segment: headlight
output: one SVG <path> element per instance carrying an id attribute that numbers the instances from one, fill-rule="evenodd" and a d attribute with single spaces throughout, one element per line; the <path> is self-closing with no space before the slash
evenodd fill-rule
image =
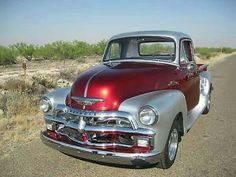
<path id="1" fill-rule="evenodd" d="M 149 106 L 144 106 L 146 107 L 142 107 L 140 110 L 139 115 L 140 122 L 145 125 L 151 125 L 155 123 L 157 121 L 158 117 L 158 116 L 155 109 Z"/>
<path id="2" fill-rule="evenodd" d="M 51 104 L 49 99 L 45 98 L 42 98 L 40 101 L 40 110 L 44 112 L 48 112 L 51 108 Z"/>

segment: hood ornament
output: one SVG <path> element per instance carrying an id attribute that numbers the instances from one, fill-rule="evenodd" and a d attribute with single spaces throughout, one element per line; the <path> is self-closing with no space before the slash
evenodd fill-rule
<path id="1" fill-rule="evenodd" d="M 87 106 L 92 105 L 98 102 L 104 102 L 104 99 L 100 98 L 92 98 L 82 97 L 72 96 L 71 99 L 75 101 L 79 104 L 83 106 Z"/>

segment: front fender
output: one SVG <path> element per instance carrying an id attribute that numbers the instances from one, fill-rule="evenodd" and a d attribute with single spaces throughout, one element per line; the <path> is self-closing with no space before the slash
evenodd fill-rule
<path id="1" fill-rule="evenodd" d="M 156 132 L 154 143 L 154 150 L 157 151 L 162 152 L 165 146 L 169 133 L 171 127 L 174 120 L 179 113 L 182 113 L 183 117 L 183 123 L 184 133 L 186 133 L 186 128 L 185 128 L 187 113 L 187 108 L 185 98 L 182 92 L 175 90 L 166 90 L 162 91 L 156 91 L 136 96 L 128 99 L 121 103 L 120 108 L 119 106 L 119 111 L 124 111 L 132 113 L 136 119 L 138 126 L 144 128 L 148 128 Z M 159 119 L 154 125 L 148 126 L 143 125 L 139 120 L 138 115 L 138 113 L 141 107 L 145 106 L 148 105 L 154 107 L 157 111 L 159 115 Z"/>
<path id="2" fill-rule="evenodd" d="M 60 88 L 48 93 L 43 95 L 42 98 L 46 97 L 47 98 L 49 99 L 53 107 L 56 105 L 60 105 L 59 104 L 65 105 L 65 101 L 67 96 L 71 89 L 71 87 L 66 87 L 64 88 Z"/>

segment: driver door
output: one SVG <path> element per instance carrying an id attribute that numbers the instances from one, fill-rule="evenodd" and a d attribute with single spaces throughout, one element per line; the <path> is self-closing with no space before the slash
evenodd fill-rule
<path id="1" fill-rule="evenodd" d="M 181 89 L 185 96 L 186 100 L 187 107 L 188 111 L 192 110 L 198 103 L 199 102 L 200 86 L 199 88 L 200 80 L 197 64 L 196 66 L 196 64 L 194 58 L 194 52 L 192 42 L 190 39 L 184 39 L 181 41 L 180 60 L 180 65 L 182 73 L 182 85 Z"/>

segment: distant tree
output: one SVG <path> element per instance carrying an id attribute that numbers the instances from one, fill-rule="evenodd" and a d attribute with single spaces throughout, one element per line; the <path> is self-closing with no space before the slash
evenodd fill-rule
<path id="1" fill-rule="evenodd" d="M 84 56 L 95 55 L 102 55 L 107 44 L 107 40 L 103 40 L 95 44 L 89 44 L 85 42 L 76 40 L 72 42 L 60 41 L 54 42 L 40 46 L 29 44 L 24 43 L 20 43 L 14 44 L 8 47 L 0 46 L 0 65 L 5 64 L 11 64 L 16 62 L 16 56 L 23 56 L 29 60 L 33 57 L 37 58 L 52 59 L 66 60 L 67 59 L 79 59 L 84 62 L 85 62 Z M 226 47 L 220 48 L 212 48 L 202 47 L 195 49 L 197 55 L 204 59 L 208 59 L 216 55 L 221 52 L 226 53 L 231 53 L 236 51 L 236 49 Z M 170 52 L 174 50 L 173 47 L 167 46 L 156 45 L 148 46 L 144 45 L 141 50 L 147 53 L 154 53 L 159 51 L 164 52 Z"/>
<path id="2" fill-rule="evenodd" d="M 107 41 L 105 40 L 103 40 L 99 42 L 98 43 L 93 45 L 93 50 L 94 54 L 101 55 L 102 55 L 107 44 Z"/>
<path id="3" fill-rule="evenodd" d="M 16 59 L 16 56 L 14 52 L 10 49 L 6 47 L 2 46 L 0 46 L 0 65 L 12 64 L 15 63 Z"/>
<path id="4" fill-rule="evenodd" d="M 92 54 L 92 50 L 91 45 L 88 44 L 88 43 L 81 41 L 79 41 L 75 40 L 74 42 L 73 40 L 74 51 L 74 55 L 76 58 L 88 55 L 91 55 Z"/>
<path id="5" fill-rule="evenodd" d="M 30 44 L 29 45 L 25 43 L 16 43 L 18 44 L 11 45 L 10 48 L 11 49 L 17 53 L 18 55 L 23 56 L 29 60 L 31 60 L 34 52 L 35 52 L 36 48 L 34 45 Z"/>

